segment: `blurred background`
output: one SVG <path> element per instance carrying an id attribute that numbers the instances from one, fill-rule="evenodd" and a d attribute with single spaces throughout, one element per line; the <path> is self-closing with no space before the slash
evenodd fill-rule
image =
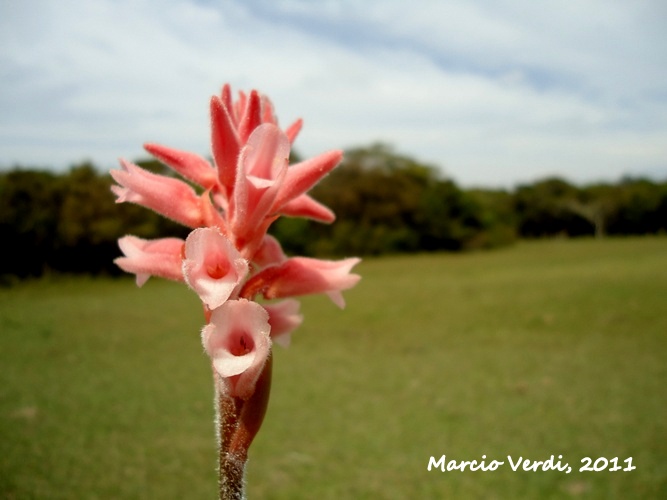
<path id="1" fill-rule="evenodd" d="M 365 146 L 376 141 L 392 144 L 401 152 L 435 165 L 462 186 L 508 187 L 555 174 L 573 182 L 614 181 L 624 176 L 666 176 L 667 89 L 667 6 L 661 0 L 556 2 L 547 6 L 528 1 L 404 1 L 196 0 L 109 0 L 0 2 L 0 164 L 60 168 L 86 160 L 106 169 L 115 166 L 120 155 L 131 159 L 142 155 L 141 144 L 149 140 L 208 155 L 208 98 L 228 82 L 237 90 L 258 89 L 271 97 L 284 126 L 301 116 L 306 125 L 295 146 L 306 157 L 328 149 Z"/>
<path id="2" fill-rule="evenodd" d="M 284 127 L 301 116 L 306 124 L 295 144 L 294 161 L 337 147 L 347 150 L 345 165 L 318 188 L 317 195 L 337 212 L 340 223 L 328 228 L 298 220 L 284 220 L 273 229 L 290 251 L 312 255 L 345 255 L 484 248 L 506 245 L 518 237 L 645 234 L 665 231 L 667 158 L 667 34 L 663 28 L 667 13 L 664 2 L 560 2 L 547 7 L 524 1 L 476 2 L 322 1 L 121 1 L 35 2 L 2 2 L 0 9 L 0 110 L 0 225 L 15 243 L 4 250 L 0 274 L 39 275 L 46 270 L 112 272 L 117 238 L 128 232 L 147 238 L 183 231 L 136 207 L 115 207 L 108 194 L 109 168 L 118 168 L 118 157 L 134 160 L 155 171 L 168 173 L 142 150 L 143 142 L 155 142 L 209 156 L 208 98 L 229 81 L 234 91 L 256 88 L 270 96 Z"/>
<path id="3" fill-rule="evenodd" d="M 0 389 L 0 498 L 204 498 L 216 495 L 215 451 L 210 370 L 198 334 L 204 320 L 196 296 L 182 285 L 153 279 L 140 290 L 113 265 L 119 237 L 129 233 L 146 238 L 187 235 L 187 230 L 140 207 L 114 203 L 108 171 L 123 156 L 158 174 L 174 175 L 142 151 L 142 142 L 155 142 L 209 156 L 208 99 L 229 81 L 234 91 L 256 88 L 270 97 L 283 127 L 301 116 L 305 122 L 292 154 L 293 163 L 329 149 L 345 149 L 345 161 L 311 192 L 336 212 L 338 221 L 329 226 L 284 217 L 270 228 L 288 253 L 322 257 L 363 256 L 360 286 L 345 293 L 348 306 L 342 313 L 322 296 L 303 300 L 304 321 L 289 350 L 276 350 L 274 389 L 266 423 L 251 451 L 248 477 L 251 498 L 667 498 L 667 316 L 667 35 L 665 2 L 501 2 L 226 0 L 0 2 Z M 427 471 L 429 458 L 506 460 L 508 454 L 536 460 L 562 455 L 575 472 L 458 472 Z M 582 457 L 633 459 L 634 471 L 579 472 Z"/>

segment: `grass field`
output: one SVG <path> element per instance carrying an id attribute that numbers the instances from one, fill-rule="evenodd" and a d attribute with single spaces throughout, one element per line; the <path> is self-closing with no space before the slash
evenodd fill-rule
<path id="1" fill-rule="evenodd" d="M 324 296 L 304 299 L 305 322 L 287 351 L 276 347 L 274 385 L 267 421 L 251 450 L 248 474 L 250 499 L 627 498 L 667 498 L 667 238 L 533 242 L 500 251 L 462 255 L 427 255 L 369 259 L 359 266 L 363 281 L 346 295 L 348 309 L 339 312 Z M 181 285 L 153 279 L 140 291 L 128 280 L 58 279 L 0 289 L 0 499 L 200 499 L 216 497 L 215 452 L 210 368 L 197 335 L 203 321 L 197 297 Z M 497 460 L 506 462 L 494 472 L 426 470 L 430 458 L 444 455 L 450 460 Z M 561 455 L 572 468 L 572 473 L 512 471 L 507 456 L 542 460 Z M 583 457 L 633 459 L 634 471 L 579 472 Z"/>

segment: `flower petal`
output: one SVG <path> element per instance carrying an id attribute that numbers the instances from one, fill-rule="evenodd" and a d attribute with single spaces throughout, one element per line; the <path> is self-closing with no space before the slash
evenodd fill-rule
<path id="1" fill-rule="evenodd" d="M 287 203 L 279 210 L 280 214 L 293 217 L 302 217 L 311 219 L 325 223 L 332 223 L 335 219 L 335 213 L 327 207 L 315 200 L 307 194 L 300 195 Z"/>
<path id="2" fill-rule="evenodd" d="M 286 135 L 276 126 L 272 124 L 263 124 L 257 127 L 249 138 L 243 150 L 242 157 L 247 175 L 271 181 L 277 179 L 281 172 L 287 168 L 290 152 L 290 145 Z"/>
<path id="3" fill-rule="evenodd" d="M 219 98 L 214 96 L 211 100 L 210 104 L 211 126 L 211 135 L 212 151 L 215 163 L 218 170 L 218 177 L 224 193 L 228 199 L 231 195 L 235 180 L 238 156 L 240 151 L 240 142 L 237 131 L 229 110 L 224 106 L 223 101 Z"/>
<path id="4" fill-rule="evenodd" d="M 153 210 L 177 222 L 189 227 L 198 227 L 201 223 L 200 199 L 191 187 L 183 181 L 149 172 L 125 160 L 120 159 L 123 170 L 113 170 L 109 172 L 120 186 L 113 186 L 112 190 L 118 197 L 117 202 L 133 202 Z"/>
<path id="5" fill-rule="evenodd" d="M 293 144 L 296 138 L 302 127 L 303 123 L 303 119 L 298 119 L 288 127 L 285 132 L 289 140 L 290 144 Z"/>
<path id="6" fill-rule="evenodd" d="M 217 183 L 217 172 L 207 160 L 196 154 L 189 152 L 175 149 L 152 143 L 146 143 L 143 148 L 156 158 L 184 177 L 207 189 L 214 187 Z"/>
<path id="7" fill-rule="evenodd" d="M 273 124 L 264 124 L 257 127 L 240 153 L 233 195 L 229 205 L 229 230 L 233 236 L 236 247 L 240 249 L 249 249 L 245 255 L 252 256 L 260 245 L 267 228 L 277 215 L 270 212 L 287 170 L 289 151 L 289 144 L 284 133 Z"/>
<path id="8" fill-rule="evenodd" d="M 287 203 L 297 197 L 305 193 L 339 164 L 342 158 L 342 151 L 337 150 L 321 154 L 315 157 L 293 165 L 288 168 L 286 176 L 274 204 L 275 210 L 279 210 Z"/>
<path id="9" fill-rule="evenodd" d="M 259 94 L 256 90 L 252 90 L 246 103 L 244 113 L 239 124 L 238 131 L 240 141 L 242 145 L 248 140 L 251 134 L 261 123 L 261 100 Z"/>
<path id="10" fill-rule="evenodd" d="M 156 276 L 183 282 L 182 263 L 182 253 L 185 242 L 178 238 L 168 238 L 148 240 L 129 235 L 119 239 L 118 244 L 125 256 L 117 258 L 113 261 L 122 269 L 127 272 L 136 274 L 137 285 L 141 287 L 147 281 L 150 276 Z"/>
<path id="11" fill-rule="evenodd" d="M 354 286 L 360 279 L 360 275 L 350 274 L 350 270 L 361 261 L 357 258 L 350 258 L 337 261 L 324 260 L 301 257 L 293 257 L 279 265 L 267 267 L 248 280 L 241 291 L 241 297 L 251 298 L 258 293 L 262 293 L 265 299 L 270 299 L 318 293 L 327 293 L 331 297 L 335 304 L 342 308 L 345 305 L 340 292 Z"/>

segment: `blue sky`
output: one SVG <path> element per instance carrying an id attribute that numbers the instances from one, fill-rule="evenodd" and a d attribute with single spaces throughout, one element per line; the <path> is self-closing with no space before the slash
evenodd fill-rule
<path id="1" fill-rule="evenodd" d="M 556 174 L 578 183 L 602 180 L 615 181 L 624 175 L 650 175 L 662 180 L 667 178 L 667 6 L 663 0 L 593 0 L 537 2 L 530 0 L 363 0 L 158 0 L 33 0 L 29 2 L 0 1 L 0 167 L 19 164 L 60 168 L 88 159 L 105 168 L 115 167 L 118 156 L 133 159 L 142 156 L 141 143 L 151 141 L 208 155 L 208 99 L 227 81 L 237 90 L 255 88 L 270 96 L 283 125 L 303 116 L 306 125 L 294 146 L 305 156 L 329 149 L 368 145 L 379 140 L 393 145 L 396 150 L 437 166 L 462 186 L 511 186 Z"/>

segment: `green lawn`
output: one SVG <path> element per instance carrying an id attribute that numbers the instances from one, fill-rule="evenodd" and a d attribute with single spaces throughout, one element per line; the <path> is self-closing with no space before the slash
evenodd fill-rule
<path id="1" fill-rule="evenodd" d="M 274 387 L 266 422 L 251 450 L 248 477 L 250 499 L 627 498 L 667 498 L 667 237 L 657 238 L 533 242 L 498 251 L 461 255 L 428 255 L 367 259 L 358 268 L 364 280 L 346 295 L 348 308 L 341 312 L 323 296 L 304 299 L 305 322 L 288 350 L 276 348 Z M 210 368 L 198 336 L 203 319 L 197 297 L 181 285 L 153 279 L 140 290 L 129 280 L 62 279 L 28 283 L 0 290 L 0 498 L 98 499 L 200 499 L 216 497 L 215 449 Z M 497 460 L 506 462 L 496 472 L 426 470 L 430 458 L 452 460 Z M 507 456 L 542 460 L 561 455 L 573 472 L 512 472 Z M 583 457 L 633 459 L 634 471 L 578 472 Z"/>

